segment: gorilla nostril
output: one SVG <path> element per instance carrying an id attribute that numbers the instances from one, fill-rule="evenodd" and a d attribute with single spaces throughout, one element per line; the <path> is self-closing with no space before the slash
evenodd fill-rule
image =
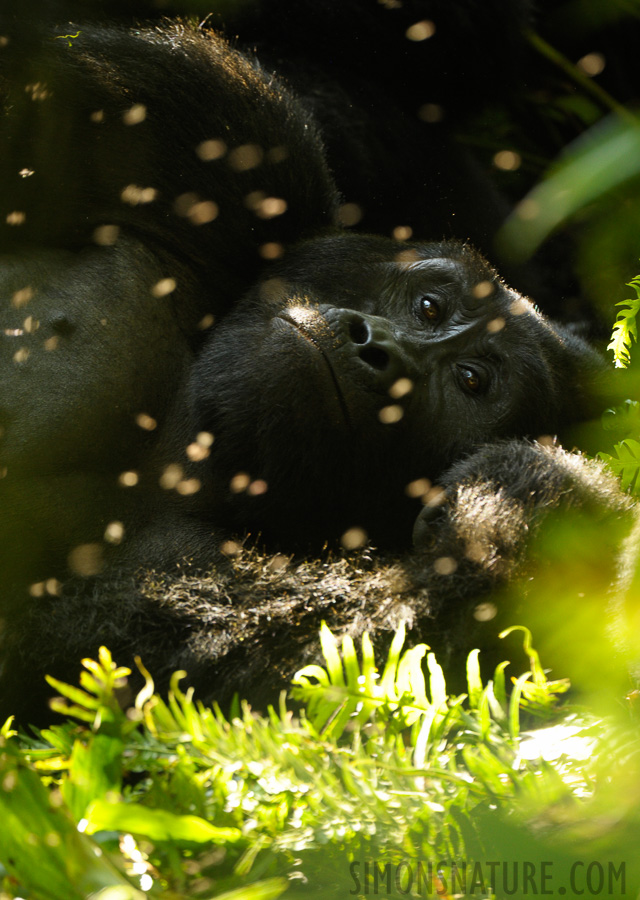
<path id="1" fill-rule="evenodd" d="M 366 344 L 370 336 L 370 331 L 366 322 L 361 319 L 357 319 L 350 322 L 348 327 L 350 337 L 353 343 L 361 345 Z"/>
<path id="2" fill-rule="evenodd" d="M 365 319 L 358 317 L 350 321 L 348 325 L 349 335 L 351 340 L 357 347 L 358 356 L 367 364 L 373 368 L 380 371 L 386 370 L 390 362 L 389 354 L 381 347 L 376 344 L 374 340 L 370 323 Z"/>
<path id="3" fill-rule="evenodd" d="M 359 355 L 361 359 L 372 367 L 380 371 L 386 370 L 389 365 L 390 361 L 389 355 L 386 351 L 379 347 L 373 345 L 371 346 L 366 346 L 359 351 Z"/>

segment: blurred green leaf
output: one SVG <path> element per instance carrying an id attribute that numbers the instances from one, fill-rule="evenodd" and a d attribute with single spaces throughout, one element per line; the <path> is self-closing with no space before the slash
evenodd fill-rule
<path id="1" fill-rule="evenodd" d="M 288 886 L 288 882 L 282 878 L 274 878 L 259 883 L 221 894 L 216 894 L 216 900 L 274 900 L 285 892 Z"/>
<path id="2" fill-rule="evenodd" d="M 0 861 L 16 878 L 26 891 L 39 900 L 80 900 L 107 888 L 119 888 L 122 892 L 120 896 L 129 900 L 139 900 L 143 897 L 101 852 L 100 848 L 86 836 L 79 833 L 72 818 L 62 804 L 59 796 L 46 790 L 37 774 L 19 761 L 17 750 L 11 742 L 5 742 L 0 759 Z"/>
<path id="3" fill-rule="evenodd" d="M 119 794 L 121 787 L 121 757 L 124 745 L 121 740 L 105 735 L 93 735 L 85 745 L 78 740 L 74 744 L 69 765 L 69 778 L 62 784 L 62 796 L 76 818 L 82 818 L 91 802 L 109 792 Z"/>
<path id="4" fill-rule="evenodd" d="M 593 201 L 640 174 L 640 125 L 626 119 L 621 121 L 616 115 L 595 126 L 571 144 L 543 181 L 532 190 L 520 203 L 501 231 L 499 242 L 502 251 L 512 259 L 524 259 L 532 255 L 541 243 L 562 223 Z"/>
<path id="5" fill-rule="evenodd" d="M 200 817 L 185 815 L 176 815 L 161 809 L 154 809 L 133 803 L 112 803 L 102 800 L 95 800 L 86 813 L 86 834 L 93 834 L 99 831 L 131 832 L 136 835 L 145 837 L 153 841 L 166 841 L 220 844 L 237 841 L 241 836 L 241 832 L 235 828 L 220 828 L 212 825 Z"/>

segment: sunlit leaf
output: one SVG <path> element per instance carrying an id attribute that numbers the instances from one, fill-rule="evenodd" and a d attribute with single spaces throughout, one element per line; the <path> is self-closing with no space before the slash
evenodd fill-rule
<path id="1" fill-rule="evenodd" d="M 639 477 L 640 469 L 640 442 L 632 439 L 626 439 L 614 445 L 615 456 L 601 452 L 597 456 L 605 462 L 615 475 L 620 478 L 621 489 L 637 495 L 640 491 L 640 481 Z"/>
<path id="2" fill-rule="evenodd" d="M 179 815 L 160 809 L 154 809 L 133 803 L 110 803 L 103 800 L 96 800 L 87 811 L 85 833 L 93 834 L 99 831 L 108 831 L 129 832 L 156 841 L 168 841 L 221 844 L 234 842 L 240 839 L 242 833 L 236 828 L 220 828 L 212 825 L 200 817 L 188 815 Z"/>

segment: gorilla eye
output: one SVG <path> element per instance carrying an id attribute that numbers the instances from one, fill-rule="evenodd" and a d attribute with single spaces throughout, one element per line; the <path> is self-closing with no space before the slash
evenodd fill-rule
<path id="1" fill-rule="evenodd" d="M 420 299 L 420 310 L 423 317 L 430 321 L 436 321 L 440 316 L 441 309 L 437 301 L 428 296 L 425 296 Z"/>
<path id="2" fill-rule="evenodd" d="M 478 393 L 482 386 L 480 377 L 477 372 L 465 366 L 459 368 L 460 376 L 464 386 L 467 390 L 473 393 Z"/>

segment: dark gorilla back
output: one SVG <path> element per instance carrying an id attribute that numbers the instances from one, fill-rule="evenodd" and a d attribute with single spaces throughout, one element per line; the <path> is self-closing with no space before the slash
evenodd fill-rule
<path id="1" fill-rule="evenodd" d="M 553 434 L 564 421 L 588 414 L 588 381 L 600 365 L 585 343 L 545 319 L 471 249 L 457 243 L 409 244 L 346 233 L 333 223 L 338 201 L 316 124 L 281 83 L 214 34 L 176 24 L 155 29 L 82 28 L 72 41 L 47 38 L 26 60 L 11 43 L 0 58 L 4 115 L 0 128 L 2 348 L 0 527 L 4 633 L 4 709 L 41 717 L 43 671 L 67 676 L 104 639 L 123 663 L 139 652 L 165 675 L 184 663 L 205 696 L 215 696 L 222 657 L 227 674 L 247 653 L 238 621 L 226 643 L 219 611 L 206 596 L 188 602 L 150 592 L 133 575 L 141 565 L 166 573 L 179 567 L 221 565 L 215 576 L 236 597 L 219 545 L 259 531 L 266 545 L 292 551 L 338 541 L 347 529 L 389 548 L 409 547 L 417 513 L 446 499 L 436 487 L 450 465 L 488 440 Z M 413 608 L 417 619 L 493 583 L 482 571 L 478 579 L 452 580 L 435 605 L 425 602 L 420 578 Z M 307 583 L 297 622 L 306 631 L 291 640 L 305 647 L 325 609 Z M 270 629 L 262 619 L 255 629 L 247 691 L 270 678 L 254 648 Z M 373 617 L 382 633 L 395 617 Z M 524 481 L 531 448 L 520 453 Z M 296 649 L 287 649 L 288 667 L 295 666 Z M 553 471 L 557 459 L 547 453 L 543 463 Z"/>
<path id="2" fill-rule="evenodd" d="M 114 239 L 117 231 L 95 232 L 96 228 L 114 226 L 139 235 L 157 251 L 184 259 L 204 280 L 197 312 L 224 312 L 257 275 L 272 245 L 286 245 L 331 227 L 338 202 L 315 123 L 285 87 L 246 56 L 236 52 L 219 36 L 180 24 L 131 29 L 81 25 L 74 40 L 48 34 L 24 48 L 10 39 L 0 52 L 0 95 L 3 107 L 0 177 L 3 187 L 0 213 L 0 248 L 30 245 L 80 246 Z"/>

